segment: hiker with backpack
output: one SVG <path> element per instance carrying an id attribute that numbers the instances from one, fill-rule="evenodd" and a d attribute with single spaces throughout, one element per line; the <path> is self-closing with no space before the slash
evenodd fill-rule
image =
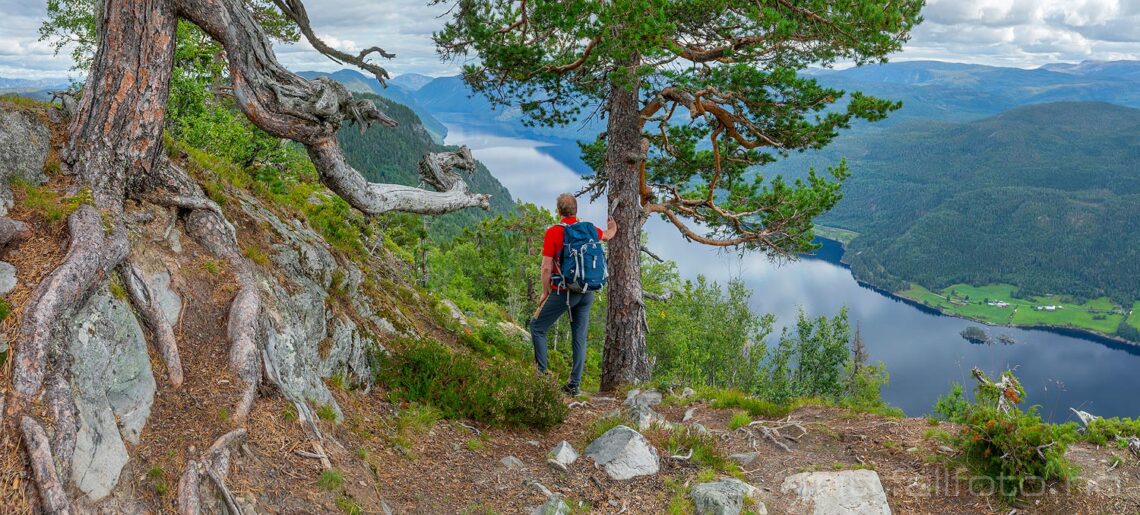
<path id="1" fill-rule="evenodd" d="M 541 271 L 541 283 L 543 287 L 543 298 L 530 325 L 536 365 L 540 374 L 548 371 L 547 332 L 563 313 L 569 312 L 572 337 L 572 368 L 570 380 L 562 388 L 563 393 L 572 396 L 578 395 L 586 356 L 586 340 L 590 307 L 593 302 L 594 292 L 604 286 L 608 276 L 602 242 L 613 238 L 617 231 L 616 222 L 610 218 L 604 231 L 589 222 L 582 222 L 577 219 L 577 204 L 575 196 L 565 193 L 557 198 L 556 206 L 561 222 L 547 229 L 543 244 Z"/>

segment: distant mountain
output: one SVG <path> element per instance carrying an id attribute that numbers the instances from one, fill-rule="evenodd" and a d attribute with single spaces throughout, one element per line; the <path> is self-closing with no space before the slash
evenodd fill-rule
<path id="1" fill-rule="evenodd" d="M 41 100 L 48 100 L 51 96 L 50 91 L 66 89 L 70 84 L 70 80 L 63 78 L 31 79 L 5 78 L 0 76 L 0 94 L 14 94 L 34 98 Z"/>
<path id="2" fill-rule="evenodd" d="M 1035 69 L 1025 69 L 930 61 L 906 61 L 836 70 L 815 70 L 808 72 L 825 85 L 903 101 L 904 107 L 874 127 L 890 126 L 908 119 L 921 118 L 954 121 L 968 121 L 994 115 L 1024 105 L 1063 101 L 1099 101 L 1140 108 L 1140 61 L 1088 62 L 1077 64 L 1054 64 Z"/>
<path id="3" fill-rule="evenodd" d="M 1035 294 L 1060 293 L 1092 298 L 1107 295 L 1126 307 L 1140 297 L 1140 196 L 1140 110 L 1096 102 L 1062 102 L 1020 107 L 995 116 L 966 123 L 908 120 L 876 133 L 842 140 L 828 149 L 834 159 L 846 155 L 853 173 L 844 186 L 844 197 L 834 210 L 820 218 L 819 223 L 860 233 L 849 245 L 846 257 L 858 278 L 892 290 L 902 290 L 912 281 L 934 290 L 958 283 L 976 284 L 1009 283 Z M 810 164 L 821 165 L 828 160 L 817 156 L 791 159 L 803 168 Z"/>
<path id="4" fill-rule="evenodd" d="M 425 85 L 435 79 L 435 77 L 413 73 L 405 73 L 389 79 L 389 84 L 399 86 L 409 91 L 417 91 Z"/>
<path id="5" fill-rule="evenodd" d="M 414 111 L 426 129 L 431 132 L 433 138 L 438 143 L 442 143 L 446 136 L 447 132 L 446 126 L 432 115 L 430 111 L 421 106 L 412 92 L 390 81 L 387 87 L 383 86 L 373 77 L 367 76 L 355 70 L 345 69 L 331 73 L 312 71 L 297 72 L 301 76 L 308 79 L 320 77 L 329 77 L 345 86 L 350 91 L 356 93 L 367 93 L 390 99 L 408 107 Z"/>

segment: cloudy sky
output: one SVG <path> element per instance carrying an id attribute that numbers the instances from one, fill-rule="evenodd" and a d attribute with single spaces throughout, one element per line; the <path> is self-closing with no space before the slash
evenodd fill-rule
<path id="1" fill-rule="evenodd" d="M 928 0 L 924 13 L 926 20 L 916 31 L 910 43 L 894 60 L 929 59 L 1031 68 L 1048 62 L 1075 62 L 1085 60 L 1140 59 L 1140 0 Z M 394 75 L 411 72 L 433 75 L 454 74 L 459 65 L 438 61 L 429 35 L 441 25 L 445 6 L 426 6 L 426 0 L 344 0 L 332 2 L 307 1 L 314 28 L 330 44 L 349 51 L 378 44 L 398 57 L 385 65 Z M 44 17 L 46 0 L 0 0 L 0 77 L 38 78 L 67 76 L 71 64 L 66 55 L 53 56 L 49 44 L 38 42 L 37 30 Z M 292 70 L 335 70 L 341 67 L 302 44 L 278 48 L 280 61 Z"/>

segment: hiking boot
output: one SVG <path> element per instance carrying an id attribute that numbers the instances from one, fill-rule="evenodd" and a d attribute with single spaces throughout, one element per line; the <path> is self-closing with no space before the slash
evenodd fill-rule
<path id="1" fill-rule="evenodd" d="M 571 397 L 575 397 L 579 395 L 579 387 L 571 384 L 567 384 L 561 387 L 561 391 L 565 394 Z"/>

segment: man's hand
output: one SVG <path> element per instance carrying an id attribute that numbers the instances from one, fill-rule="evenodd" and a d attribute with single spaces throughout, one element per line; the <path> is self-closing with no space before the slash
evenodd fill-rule
<path id="1" fill-rule="evenodd" d="M 603 241 L 611 239 L 615 236 L 618 229 L 618 226 L 615 220 L 611 216 L 607 221 L 607 227 L 602 236 Z"/>

